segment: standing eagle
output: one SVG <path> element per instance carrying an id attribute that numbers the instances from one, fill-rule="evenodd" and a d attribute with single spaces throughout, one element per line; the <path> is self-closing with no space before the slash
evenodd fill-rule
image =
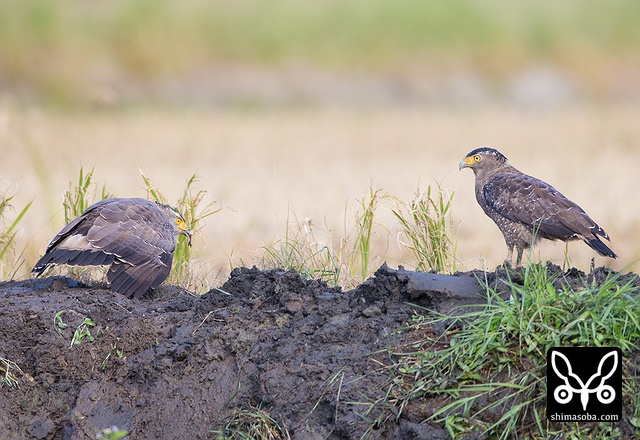
<path id="1" fill-rule="evenodd" d="M 94 265 L 110 265 L 107 275 L 107 280 L 112 290 L 129 297 L 139 297 L 149 289 L 159 286 L 167 277 L 170 271 L 176 243 L 176 237 L 180 234 L 187 236 L 191 245 L 191 231 L 187 226 L 183 217 L 170 206 L 140 198 L 114 198 L 100 201 L 89 207 L 85 212 L 62 229 L 49 244 L 45 253 L 31 271 L 39 276 L 49 267 L 56 264 L 63 264 L 83 266 Z"/>
<path id="2" fill-rule="evenodd" d="M 517 255 L 516 266 L 520 265 L 523 251 L 529 248 L 542 238 L 566 241 L 580 239 L 601 255 L 617 259 L 617 255 L 601 241 L 601 237 L 609 240 L 608 234 L 589 217 L 585 211 L 550 185 L 538 179 L 521 172 L 509 164 L 505 156 L 493 148 L 481 147 L 470 152 L 459 164 L 459 170 L 468 167 L 475 173 L 475 195 L 477 201 L 484 211 L 496 224 L 504 236 L 508 252 L 505 263 L 511 265 L 514 247 Z"/>

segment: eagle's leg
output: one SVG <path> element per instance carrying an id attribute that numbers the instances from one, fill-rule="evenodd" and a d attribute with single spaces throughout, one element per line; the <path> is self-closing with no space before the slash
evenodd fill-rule
<path id="1" fill-rule="evenodd" d="M 568 255 L 568 241 L 565 241 L 565 248 L 564 253 L 563 268 L 562 266 L 563 272 L 565 269 L 566 271 L 568 267 L 571 267 Z"/>
<path id="2" fill-rule="evenodd" d="M 516 246 L 517 255 L 516 262 L 516 267 L 519 267 L 521 263 L 523 252 L 524 249 Z"/>
<path id="3" fill-rule="evenodd" d="M 511 246 L 507 246 L 508 248 L 508 252 L 507 257 L 504 261 L 504 264 L 505 268 L 510 267 L 512 267 L 513 255 L 513 247 Z"/>

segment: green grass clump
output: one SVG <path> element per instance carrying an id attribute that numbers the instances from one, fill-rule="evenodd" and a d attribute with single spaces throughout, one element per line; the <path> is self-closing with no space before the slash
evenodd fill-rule
<path id="1" fill-rule="evenodd" d="M 456 271 L 456 257 L 457 243 L 453 229 L 453 222 L 451 214 L 451 204 L 454 194 L 447 196 L 439 185 L 437 194 L 432 195 L 431 186 L 428 186 L 426 192 L 417 191 L 416 197 L 408 204 L 398 200 L 399 207 L 392 211 L 402 226 L 402 237 L 399 242 L 410 250 L 416 262 L 416 270 L 423 271 L 434 270 L 441 273 L 452 273 Z"/>
<path id="2" fill-rule="evenodd" d="M 91 333 L 89 327 L 94 327 L 95 323 L 89 318 L 85 318 L 82 323 L 78 325 L 74 332 L 73 336 L 70 343 L 69 349 L 71 350 L 76 345 L 82 344 L 84 342 L 92 342 L 96 339 Z"/>
<path id="3" fill-rule="evenodd" d="M 360 201 L 360 208 L 355 227 L 354 252 L 350 254 L 351 258 L 351 263 L 349 266 L 359 271 L 361 281 L 364 281 L 370 274 L 371 245 L 372 231 L 376 209 L 381 198 L 380 190 L 375 191 L 370 186 L 369 193 L 369 197 L 363 197 Z"/>
<path id="4" fill-rule="evenodd" d="M 69 189 L 64 193 L 63 202 L 65 224 L 69 223 L 84 213 L 88 207 L 97 202 L 110 197 L 106 190 L 106 185 L 103 185 L 99 195 L 93 178 L 94 174 L 93 167 L 90 172 L 85 173 L 83 167 L 80 167 L 78 181 L 75 187 L 70 182 Z"/>
<path id="5" fill-rule="evenodd" d="M 640 339 L 640 297 L 633 281 L 625 282 L 619 273 L 613 273 L 600 283 L 594 281 L 572 290 L 542 264 L 530 264 L 524 270 L 522 284 L 507 279 L 508 298 L 503 299 L 493 287 L 486 287 L 487 304 L 453 311 L 446 314 L 433 313 L 416 318 L 414 329 L 423 330 L 435 325 L 446 325 L 447 330 L 437 339 L 421 344 L 416 351 L 401 353 L 395 366 L 397 403 L 402 408 L 415 398 L 440 399 L 442 405 L 426 420 L 443 424 L 455 439 L 470 431 L 479 431 L 496 438 L 508 438 L 515 434 L 545 438 L 562 433 L 579 437 L 588 435 L 599 437 L 619 434 L 618 428 L 611 424 L 591 424 L 549 423 L 546 418 L 546 352 L 553 346 L 604 346 L 619 347 L 628 358 L 623 365 L 623 397 L 636 409 L 630 420 L 639 434 L 638 413 L 637 372 L 630 355 L 637 356 L 637 344 Z"/>
<path id="6" fill-rule="evenodd" d="M 348 206 L 345 210 L 344 233 L 337 239 L 328 228 L 318 231 L 309 217 L 300 223 L 295 215 L 287 220 L 283 236 L 264 247 L 261 265 L 268 268 L 294 269 L 307 278 L 319 278 L 332 285 L 352 287 L 369 278 L 385 255 L 374 251 L 374 243 L 380 240 L 379 233 L 375 226 L 379 226 L 378 211 L 390 202 L 397 206 L 392 212 L 401 225 L 401 232 L 411 243 L 405 243 L 402 238 L 399 243 L 410 249 L 417 269 L 423 271 L 434 269 L 440 272 L 454 272 L 456 268 L 456 238 L 452 227 L 451 206 L 452 196 L 445 195 L 441 188 L 434 194 L 429 186 L 426 193 L 419 193 L 409 204 L 370 186 L 366 194 L 359 198 L 352 213 Z M 382 225 L 388 240 L 390 227 Z"/>

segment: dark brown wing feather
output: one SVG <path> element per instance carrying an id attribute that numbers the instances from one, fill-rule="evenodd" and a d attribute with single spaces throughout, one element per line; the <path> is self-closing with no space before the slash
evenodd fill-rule
<path id="1" fill-rule="evenodd" d="M 40 274 L 51 264 L 90 265 L 113 264 L 108 273 L 107 278 L 113 290 L 128 296 L 144 292 L 150 287 L 156 287 L 168 276 L 175 246 L 175 238 L 172 224 L 154 202 L 143 199 L 106 199 L 91 206 L 79 217 L 63 228 L 50 243 L 45 254 L 36 264 L 32 272 Z"/>
<path id="2" fill-rule="evenodd" d="M 502 174 L 495 177 L 485 184 L 483 191 L 485 199 L 489 207 L 510 220 L 537 227 L 540 233 L 546 235 L 557 238 L 569 238 L 577 234 L 589 233 L 589 230 L 594 224 L 580 207 L 569 200 L 551 186 L 540 180 L 524 174 Z"/>
<path id="3" fill-rule="evenodd" d="M 140 265 L 134 266 L 121 262 L 117 260 L 111 265 L 107 274 L 107 279 L 111 287 L 114 291 L 122 293 L 128 296 L 136 298 L 142 295 L 150 288 L 158 287 L 166 278 L 170 271 L 172 262 L 173 254 L 165 253 L 157 259 Z"/>
<path id="4" fill-rule="evenodd" d="M 65 226 L 53 239 L 47 247 L 45 253 L 38 261 L 32 270 L 32 273 L 41 274 L 49 267 L 55 264 L 86 265 L 104 265 L 113 263 L 114 256 L 106 254 L 99 249 L 94 248 L 88 241 L 81 242 L 79 239 L 72 247 L 68 242 L 69 238 L 75 236 L 86 237 L 87 233 L 92 226 L 95 220 L 99 215 L 99 207 L 111 201 L 107 199 L 96 203 L 88 208 L 85 212 Z"/>
<path id="5" fill-rule="evenodd" d="M 600 241 L 599 236 L 608 240 L 609 236 L 588 216 L 584 210 L 550 185 L 529 175 L 523 174 L 507 173 L 498 175 L 489 180 L 483 188 L 483 193 L 488 206 L 492 209 L 508 219 L 528 225 L 544 238 L 566 240 L 581 238 L 594 249 L 604 255 L 616 258 L 615 254 L 605 245 Z"/>

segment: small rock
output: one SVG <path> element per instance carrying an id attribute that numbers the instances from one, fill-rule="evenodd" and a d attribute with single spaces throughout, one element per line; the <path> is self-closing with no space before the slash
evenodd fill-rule
<path id="1" fill-rule="evenodd" d="M 290 313 L 295 313 L 301 310 L 302 310 L 303 304 L 302 300 L 295 298 L 297 299 L 292 299 L 286 302 L 285 305 L 285 309 Z"/>
<path id="2" fill-rule="evenodd" d="M 382 314 L 382 310 L 378 306 L 374 305 L 371 305 L 363 310 L 362 313 L 365 317 L 369 318 L 377 316 L 379 316 Z"/>

